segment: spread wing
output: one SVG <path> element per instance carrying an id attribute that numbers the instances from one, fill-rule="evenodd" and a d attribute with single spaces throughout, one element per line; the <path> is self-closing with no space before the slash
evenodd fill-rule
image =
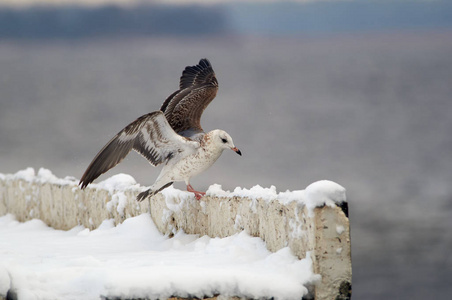
<path id="1" fill-rule="evenodd" d="M 218 90 L 218 83 L 211 65 L 207 59 L 201 59 L 198 65 L 194 66 L 189 66 L 185 68 L 180 79 L 180 89 L 168 97 L 162 105 L 161 110 L 165 115 L 169 123 L 175 132 L 185 136 L 189 136 L 194 133 L 204 132 L 200 124 L 201 115 L 210 102 L 214 99 Z"/>
<path id="2" fill-rule="evenodd" d="M 199 147 L 199 143 L 192 141 L 177 134 L 171 127 L 161 111 L 157 111 L 142 116 L 124 128 L 103 147 L 90 164 L 80 180 L 80 184 L 82 189 L 92 182 L 98 177 L 121 162 L 132 149 L 136 151 L 146 158 L 152 165 L 156 166 L 160 164 L 165 163 L 172 159 L 178 159 L 182 156 L 192 153 Z"/>

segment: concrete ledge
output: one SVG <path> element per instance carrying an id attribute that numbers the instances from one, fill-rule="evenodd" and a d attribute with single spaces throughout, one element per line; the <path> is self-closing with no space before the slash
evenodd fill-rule
<path id="1" fill-rule="evenodd" d="M 47 175 L 45 169 L 40 176 L 31 177 L 12 175 L 1 175 L 0 180 L 0 216 L 9 213 L 13 214 L 21 221 L 38 218 L 53 228 L 67 230 L 79 224 L 91 229 L 97 228 L 105 219 L 114 219 L 116 223 L 121 223 L 127 218 L 149 212 L 159 231 L 170 236 L 180 230 L 192 234 L 207 235 L 211 237 L 226 237 L 244 230 L 250 235 L 262 238 L 266 243 L 268 249 L 273 252 L 288 246 L 297 257 L 305 259 L 307 251 L 311 253 L 314 272 L 322 276 L 322 280 L 315 288 L 315 299 L 351 299 L 351 251 L 349 224 L 345 199 L 345 190 L 336 189 L 339 185 L 327 181 L 302 191 L 294 192 L 289 195 L 277 194 L 275 200 L 257 196 L 243 197 L 224 192 L 214 195 L 216 189 L 209 189 L 208 195 L 200 201 L 195 200 L 192 194 L 171 188 L 166 189 L 148 201 L 139 203 L 134 199 L 143 188 L 134 183 L 121 187 L 108 183 L 90 186 L 82 191 L 77 185 L 77 181 L 69 179 L 61 180 Z"/>

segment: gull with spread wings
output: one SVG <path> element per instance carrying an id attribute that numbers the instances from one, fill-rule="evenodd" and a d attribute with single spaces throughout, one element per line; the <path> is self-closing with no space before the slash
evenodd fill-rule
<path id="1" fill-rule="evenodd" d="M 198 65 L 186 67 L 180 79 L 180 88 L 166 99 L 159 111 L 155 111 L 142 116 L 128 125 L 116 135 L 103 147 L 90 164 L 80 180 L 80 184 L 83 189 L 101 175 L 120 163 L 132 149 L 139 153 L 155 166 L 162 164 L 164 165 L 157 179 L 151 187 L 137 196 L 137 200 L 141 201 L 159 192 L 177 181 L 185 181 L 188 192 L 193 192 L 198 200 L 206 193 L 196 191 L 190 184 L 190 178 L 208 169 L 220 156 L 225 149 L 230 149 L 241 155 L 240 150 L 235 147 L 230 135 L 224 131 L 218 129 L 205 133 L 200 124 L 201 116 L 204 110 L 215 97 L 218 90 L 218 83 L 211 65 L 207 59 L 201 59 Z"/>

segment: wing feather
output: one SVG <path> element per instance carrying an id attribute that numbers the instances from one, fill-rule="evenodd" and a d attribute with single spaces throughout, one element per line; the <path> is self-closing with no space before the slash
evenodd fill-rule
<path id="1" fill-rule="evenodd" d="M 194 66 L 189 66 L 185 68 L 180 79 L 180 89 L 168 97 L 163 104 L 161 108 L 172 128 L 178 133 L 186 131 L 199 132 L 203 132 L 200 122 L 201 117 L 204 110 L 215 97 L 218 90 L 218 82 L 210 62 L 206 59 L 201 59 L 198 65 Z"/>
<path id="2" fill-rule="evenodd" d="M 80 181 L 81 188 L 85 188 L 87 185 L 122 161 L 132 149 L 138 152 L 150 162 L 154 166 L 167 162 L 174 157 L 194 152 L 197 147 L 199 147 L 199 143 L 187 139 L 177 134 L 171 127 L 161 111 L 157 111 L 142 116 L 127 126 L 111 139 L 99 152 L 87 168 Z"/>

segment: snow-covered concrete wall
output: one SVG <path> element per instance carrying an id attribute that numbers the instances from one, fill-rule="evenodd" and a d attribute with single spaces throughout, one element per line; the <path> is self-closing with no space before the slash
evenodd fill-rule
<path id="1" fill-rule="evenodd" d="M 309 251 L 312 260 L 314 273 L 321 274 L 322 278 L 315 288 L 315 299 L 349 299 L 351 294 L 351 251 L 349 225 L 345 189 L 336 183 L 329 181 L 320 181 L 312 184 L 304 190 L 277 193 L 275 187 L 263 188 L 256 186 L 250 189 L 237 188 L 232 192 L 223 191 L 219 185 L 212 185 L 205 196 L 198 202 L 191 193 L 169 187 L 149 200 L 140 203 L 135 200 L 136 195 L 146 188 L 137 185 L 132 177 L 122 174 L 114 176 L 98 184 L 93 184 L 82 190 L 78 187 L 76 178 L 58 179 L 49 170 L 40 169 L 37 174 L 30 168 L 14 174 L 4 175 L 0 174 L 0 216 L 9 213 L 14 214 L 18 220 L 23 221 L 35 218 L 40 219 L 53 228 L 68 230 L 79 224 L 91 229 L 97 228 L 104 220 L 113 219 L 116 224 L 122 223 L 125 219 L 149 212 L 159 231 L 171 236 L 180 230 L 190 234 L 207 235 L 211 237 L 226 237 L 245 230 L 250 235 L 262 238 L 270 251 L 274 252 L 288 246 L 299 259 L 305 258 Z"/>

